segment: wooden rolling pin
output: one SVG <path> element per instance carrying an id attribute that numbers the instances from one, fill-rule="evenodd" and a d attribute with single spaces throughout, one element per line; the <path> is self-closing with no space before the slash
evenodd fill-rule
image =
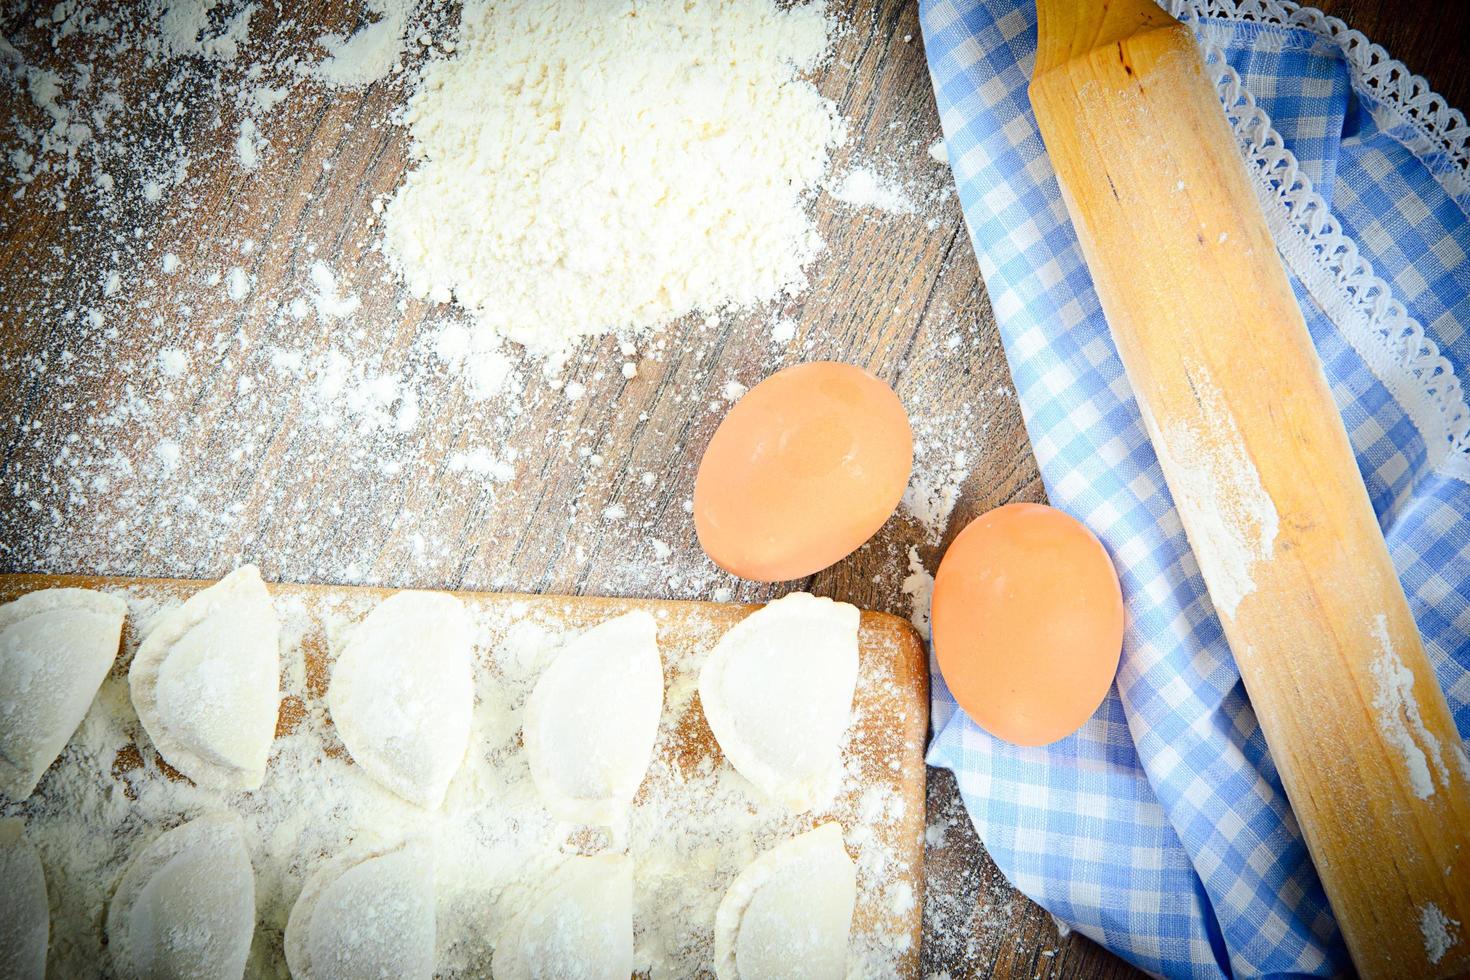
<path id="1" fill-rule="evenodd" d="M 1470 766 L 1423 647 L 1313 346 L 1215 92 L 1190 32 L 1148 0 L 1038 0 L 1039 36 L 1030 100 L 1105 313 L 1188 536 L 1354 963 L 1368 977 L 1443 977 L 1470 972 Z"/>

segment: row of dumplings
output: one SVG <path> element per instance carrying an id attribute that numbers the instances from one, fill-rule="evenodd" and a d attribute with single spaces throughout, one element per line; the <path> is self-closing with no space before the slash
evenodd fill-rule
<path id="1" fill-rule="evenodd" d="M 131 701 L 143 726 L 163 757 L 198 785 L 223 790 L 254 789 L 263 779 L 279 707 L 279 629 L 271 602 L 254 566 L 245 566 L 162 616 L 140 645 L 128 674 Z M 30 593 L 0 607 L 0 793 L 14 801 L 27 799 L 83 720 L 118 653 L 128 604 L 117 596 L 76 588 L 55 588 Z"/>
<path id="2" fill-rule="evenodd" d="M 702 668 L 699 685 L 705 716 L 727 758 L 760 792 L 799 812 L 825 804 L 839 783 L 841 741 L 848 725 L 857 672 L 857 609 L 799 593 L 771 604 L 726 632 Z M 264 780 L 279 704 L 279 624 L 257 569 L 247 565 L 159 618 L 140 646 L 129 673 L 130 693 L 140 720 L 163 758 L 197 784 L 224 790 L 250 790 Z M 438 808 L 468 748 L 473 701 L 472 630 L 462 603 L 443 593 L 400 592 L 379 603 L 349 634 L 332 670 L 326 702 L 353 761 L 384 787 L 422 807 Z M 523 739 L 534 784 L 548 809 L 561 819 L 587 824 L 610 824 L 632 801 L 649 765 L 662 707 L 663 681 L 655 621 L 636 611 L 593 627 L 569 643 L 538 680 L 526 705 Z M 35 592 L 0 608 L 0 790 L 17 801 L 28 796 L 79 724 L 117 652 L 127 604 L 115 597 L 76 588 Z M 155 975 L 147 957 L 177 953 L 227 965 L 248 952 L 250 927 L 239 946 L 196 949 L 191 941 L 228 934 L 197 918 L 217 913 L 253 923 L 254 903 L 217 906 L 199 898 L 216 881 L 249 884 L 250 866 L 236 817 L 205 817 L 172 831 L 137 856 L 114 897 L 108 920 L 115 956 L 135 958 L 139 975 Z M 851 867 L 836 824 L 788 842 L 750 866 L 721 905 L 720 945 L 732 976 L 739 961 L 777 950 L 785 961 L 801 941 L 757 938 L 780 923 L 801 925 L 808 939 L 827 937 L 844 950 L 852 905 Z M 329 927 L 310 928 L 318 892 L 368 903 L 345 919 L 348 937 L 385 933 L 357 926 L 382 912 L 357 885 L 399 868 L 428 866 L 407 843 L 394 852 L 334 863 L 312 880 L 293 913 L 286 950 L 296 976 L 353 976 L 309 967 L 313 948 L 336 964 L 357 962 Z M 742 896 L 775 865 L 800 867 L 813 852 L 843 873 L 799 877 L 835 885 L 819 901 L 801 884 L 791 905 L 783 898 L 738 938 Z M 567 943 L 582 949 L 577 920 L 533 915 L 528 964 L 541 961 Z M 633 876 L 627 857 L 570 861 L 579 881 L 609 874 Z M 514 976 L 519 939 L 502 940 L 496 952 L 496 975 Z M 185 858 L 197 845 L 231 860 L 233 871 L 222 875 L 203 857 L 197 867 Z M 432 906 L 429 900 L 429 943 L 394 944 L 394 950 L 425 949 L 432 968 Z M 44 880 L 35 866 L 41 890 L 41 963 L 45 957 Z M 346 882 L 340 895 L 318 879 L 333 875 Z M 394 915 L 414 907 L 407 897 L 390 903 Z M 413 959 L 391 973 L 415 976 Z M 0 930 L 26 948 L 23 931 Z M 139 896 L 148 896 L 146 914 L 135 911 Z M 821 929 L 808 920 L 825 908 Z M 412 858 L 379 863 L 406 850 Z"/>
<path id="3" fill-rule="evenodd" d="M 841 742 L 848 727 L 858 668 L 856 608 L 802 593 L 773 602 L 726 632 L 701 670 L 699 688 L 705 717 L 725 756 L 760 792 L 799 813 L 827 803 L 841 780 Z M 280 627 L 269 595 L 255 566 L 244 566 L 163 615 L 143 639 L 128 674 L 131 698 L 141 724 L 164 760 L 199 786 L 222 791 L 255 790 L 264 779 L 279 711 Z M 472 623 L 461 601 L 441 592 L 403 591 L 382 600 L 351 631 L 333 666 L 326 701 L 337 731 L 350 756 L 367 774 L 398 796 L 427 809 L 439 808 L 469 746 L 474 698 Z M 610 825 L 632 801 L 649 766 L 662 710 L 664 683 L 654 618 L 637 610 L 602 623 L 573 638 L 540 677 L 526 704 L 523 739 L 533 779 L 548 809 L 560 819 L 591 825 Z M 0 791 L 15 801 L 26 799 L 77 728 L 118 651 L 127 603 L 117 597 L 81 589 L 50 589 L 26 595 L 0 608 Z"/>
<path id="4" fill-rule="evenodd" d="M 239 817 L 226 813 L 200 817 L 163 834 L 133 858 L 108 907 L 105 929 L 118 976 L 239 980 L 246 968 L 256 924 L 254 877 Z M 327 863 L 307 880 L 289 915 L 285 933 L 286 962 L 296 980 L 363 980 L 386 977 L 427 980 L 435 975 L 436 909 L 433 848 L 423 840 L 410 840 L 388 849 L 345 856 Z M 781 844 L 753 860 L 732 882 L 718 907 L 715 926 L 715 967 L 718 978 L 844 977 L 857 876 L 837 823 L 827 823 Z M 490 969 L 497 980 L 561 977 L 625 980 L 634 972 L 633 862 L 625 855 L 569 856 L 548 875 L 497 937 Z M 46 885 L 38 857 L 22 838 L 19 821 L 0 822 L 0 916 L 0 976 L 24 980 L 44 978 L 48 930 Z"/>

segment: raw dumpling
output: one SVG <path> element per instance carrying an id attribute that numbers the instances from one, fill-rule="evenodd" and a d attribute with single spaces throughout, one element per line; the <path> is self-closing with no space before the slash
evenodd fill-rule
<path id="1" fill-rule="evenodd" d="M 435 915 L 436 904 L 432 849 L 426 842 L 410 841 L 385 852 L 353 856 L 328 863 L 307 881 L 290 914 L 285 934 L 286 959 L 294 980 L 356 980 L 360 978 L 394 978 L 398 980 L 430 979 L 434 975 L 436 934 Z"/>
<path id="2" fill-rule="evenodd" d="M 130 864 L 110 904 L 107 917 L 108 945 L 120 976 L 164 980 L 239 980 L 243 975 L 255 925 L 255 894 L 253 874 L 239 818 L 230 813 L 201 817 L 167 832 L 147 847 Z"/>
<path id="3" fill-rule="evenodd" d="M 0 793 L 15 801 L 25 800 L 77 729 L 118 653 L 127 605 L 119 598 L 83 589 L 61 588 L 32 592 L 0 607 Z"/>
<path id="4" fill-rule="evenodd" d="M 40 980 L 44 977 L 49 935 L 49 909 L 43 869 L 35 849 L 23 836 L 24 824 L 18 819 L 0 820 L 0 976 L 9 980 Z"/>
<path id="5" fill-rule="evenodd" d="M 846 976 L 848 941 L 856 894 L 856 869 L 845 848 L 839 824 L 827 823 L 781 844 L 752 861 L 733 881 L 719 905 L 715 923 L 716 969 L 719 980 L 819 980 Z"/>
<path id="6" fill-rule="evenodd" d="M 841 741 L 849 724 L 858 668 L 858 611 L 854 606 L 796 592 L 766 606 L 726 631 L 700 672 L 699 689 L 704 714 L 727 760 L 763 793 L 799 812 L 825 805 L 834 794 L 841 776 Z"/>
<path id="7" fill-rule="evenodd" d="M 585 824 L 609 825 L 624 811 L 637 793 L 650 762 L 663 703 L 663 681 L 655 620 L 646 612 L 634 611 L 597 625 L 571 641 L 540 678 L 526 704 L 523 737 L 532 776 L 543 801 L 556 817 Z"/>
<path id="8" fill-rule="evenodd" d="M 626 980 L 634 970 L 634 943 L 632 919 L 633 865 L 628 856 L 571 857 L 547 878 L 527 907 L 514 917 L 496 942 L 492 964 L 492 975 L 499 980 Z"/>
<path id="9" fill-rule="evenodd" d="M 448 785 L 463 761 L 469 741 L 473 705 L 472 632 L 463 604 L 453 596 L 438 592 L 401 591 L 382 601 L 353 629 L 333 668 L 327 701 L 336 730 L 355 762 L 385 787 L 413 803 L 433 810 L 442 804 Z"/>
<path id="10" fill-rule="evenodd" d="M 138 716 L 163 759 L 201 787 L 227 791 L 256 789 L 263 780 L 279 711 L 279 624 L 271 601 L 255 565 L 246 565 L 189 598 L 179 607 L 163 615 L 141 644 L 129 672 L 131 697 Z"/>

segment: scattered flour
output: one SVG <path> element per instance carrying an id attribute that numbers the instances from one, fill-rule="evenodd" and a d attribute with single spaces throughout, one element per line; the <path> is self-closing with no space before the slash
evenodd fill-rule
<path id="1" fill-rule="evenodd" d="M 246 117 L 241 119 L 235 145 L 236 156 L 240 166 L 247 171 L 254 171 L 260 166 L 265 146 L 254 119 Z"/>
<path id="2" fill-rule="evenodd" d="M 900 586 L 902 593 L 910 597 L 911 607 L 910 620 L 926 642 L 931 639 L 931 606 L 934 581 L 933 575 L 926 570 L 916 547 L 911 545 L 908 549 L 908 565 L 909 573 Z"/>
<path id="3" fill-rule="evenodd" d="M 321 261 L 315 261 L 310 268 L 310 279 L 314 289 L 311 300 L 319 316 L 331 320 L 343 319 L 355 313 L 360 305 L 360 298 L 355 295 L 341 296 L 338 292 L 336 276 L 330 266 Z"/>
<path id="4" fill-rule="evenodd" d="M 178 464 L 182 455 L 181 445 L 173 440 L 166 439 L 158 442 L 154 448 L 154 454 L 166 472 L 171 472 Z"/>
<path id="5" fill-rule="evenodd" d="M 830 193 L 838 200 L 857 208 L 871 208 L 895 214 L 908 214 L 917 211 L 918 207 L 899 183 L 883 176 L 873 169 L 861 167 L 849 171 L 830 189 Z"/>
<path id="6" fill-rule="evenodd" d="M 823 247 L 807 205 L 845 131 L 835 107 L 800 76 L 827 56 L 831 26 L 820 1 L 786 9 L 769 0 L 712 0 L 692 4 L 663 0 L 640 5 L 634 17 L 625 7 L 558 0 L 466 3 L 454 56 L 429 64 L 406 113 L 417 163 L 384 211 L 386 250 L 416 296 L 457 302 L 472 314 L 479 328 L 539 350 L 553 350 L 581 336 L 655 328 L 688 313 L 758 305 L 805 286 L 805 267 Z"/>
<path id="7" fill-rule="evenodd" d="M 514 457 L 511 455 L 504 459 L 498 457 L 487 449 L 480 447 L 467 452 L 459 452 L 452 455 L 448 463 L 448 470 L 453 473 L 467 473 L 501 482 L 508 482 L 515 477 Z"/>
<path id="8" fill-rule="evenodd" d="M 502 339 L 483 331 L 474 331 L 458 324 L 450 324 L 442 329 L 436 338 L 434 350 L 437 357 L 465 380 L 473 397 L 477 399 L 489 398 L 519 387 L 519 382 L 512 359 L 506 352 Z"/>
<path id="9" fill-rule="evenodd" d="M 318 42 L 329 52 L 329 57 L 317 65 L 313 73 L 317 79 L 329 85 L 340 87 L 359 87 L 369 85 L 386 77 L 399 62 L 414 0 L 370 0 L 368 7 L 377 18 L 360 28 L 349 37 L 333 34 L 326 35 Z"/>
<path id="10" fill-rule="evenodd" d="M 247 272 L 241 266 L 235 266 L 230 269 L 226 276 L 227 293 L 230 300 L 237 303 L 243 302 L 249 294 L 251 289 L 251 281 Z"/>
<path id="11" fill-rule="evenodd" d="M 176 379 L 182 377 L 187 372 L 189 365 L 188 355 L 183 351 L 177 348 L 166 348 L 158 353 L 158 364 L 160 373 L 170 378 Z"/>
<path id="12" fill-rule="evenodd" d="M 942 538 L 950 517 L 960 496 L 962 486 L 969 475 L 970 455 L 967 451 L 957 450 L 936 466 L 916 466 L 901 502 L 903 509 L 924 527 L 931 542 L 937 542 Z M 916 458 L 921 455 L 922 446 L 916 446 Z"/>

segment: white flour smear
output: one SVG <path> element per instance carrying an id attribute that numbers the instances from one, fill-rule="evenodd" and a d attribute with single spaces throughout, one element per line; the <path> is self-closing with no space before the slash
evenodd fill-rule
<path id="1" fill-rule="evenodd" d="M 1420 908 L 1420 927 L 1425 946 L 1425 950 L 1431 964 L 1437 964 L 1450 949 L 1460 941 L 1457 929 L 1460 923 L 1447 917 L 1444 912 L 1431 902 L 1426 904 Z"/>
<path id="2" fill-rule="evenodd" d="M 401 66 L 400 58 L 411 12 L 416 5 L 415 0 L 370 0 L 368 5 L 373 15 L 370 21 L 349 36 L 333 34 L 322 37 L 321 43 L 331 55 L 314 68 L 314 76 L 329 84 L 345 87 L 363 86 L 384 78 L 397 66 Z"/>
<path id="3" fill-rule="evenodd" d="M 628 853 L 635 865 L 634 919 L 637 966 L 655 978 L 689 977 L 712 960 L 715 911 L 729 882 L 753 857 L 806 828 L 822 814 L 793 817 L 782 808 L 753 798 L 750 785 L 725 763 L 681 764 L 680 720 L 692 709 L 697 669 L 720 632 L 713 624 L 696 624 L 695 649 L 661 650 L 670 687 L 648 778 L 627 819 L 610 833 L 556 821 L 540 801 L 519 739 L 525 703 L 536 680 L 569 638 L 560 627 L 519 606 L 489 608 L 471 603 L 476 645 L 475 707 L 470 748 L 440 811 L 427 812 L 388 792 L 347 758 L 327 715 L 324 677 L 308 678 L 301 641 L 324 644 L 334 658 L 350 625 L 362 617 L 372 601 L 276 599 L 283 635 L 283 692 L 287 715 L 300 717 L 290 735 L 277 737 L 260 790 L 220 795 L 167 777 L 130 704 L 125 671 L 130 650 L 106 681 L 80 729 L 27 806 L 5 804 L 0 816 L 22 815 L 45 868 L 52 904 L 50 972 L 58 976 L 90 976 L 109 969 L 102 931 L 109 895 L 134 854 L 165 830 L 223 807 L 241 815 L 255 878 L 258 923 L 246 975 L 286 978 L 282 939 L 287 918 L 307 876 L 347 852 L 390 848 L 409 838 L 427 838 L 434 848 L 437 897 L 437 977 L 485 976 L 500 929 L 551 870 L 573 853 Z M 897 819 L 906 803 L 890 786 L 851 790 L 861 770 L 856 747 L 848 747 L 843 788 L 859 801 L 836 803 L 827 818 L 842 819 L 858 867 L 860 893 L 895 902 L 908 888 L 903 860 L 875 834 L 876 821 Z M 849 963 L 859 975 L 892 975 L 910 940 L 907 933 L 855 934 Z M 176 600 L 134 592 L 128 596 L 134 633 L 145 632 Z M 892 683 L 864 669 L 859 685 Z"/>
<path id="4" fill-rule="evenodd" d="M 1272 557 L 1280 518 L 1251 460 L 1231 447 L 1240 442 L 1238 428 L 1203 372 L 1195 379 L 1205 423 L 1197 428 L 1178 422 L 1160 433 L 1147 412 L 1144 416 L 1155 447 L 1177 491 L 1174 497 L 1197 555 L 1208 555 L 1208 566 L 1204 569 L 1211 598 L 1220 614 L 1232 620 L 1240 601 L 1254 592 L 1253 566 Z"/>
<path id="5" fill-rule="evenodd" d="M 900 586 L 901 591 L 910 598 L 911 606 L 910 620 L 925 641 L 931 639 L 931 612 L 934 577 L 924 566 L 916 547 L 910 546 L 908 550 L 908 567 L 909 573 L 903 580 Z"/>
<path id="6" fill-rule="evenodd" d="M 860 167 L 848 171 L 828 190 L 836 199 L 857 208 L 870 208 L 896 214 L 907 214 L 916 211 L 918 207 L 900 183 L 881 174 L 872 168 Z"/>
<path id="7" fill-rule="evenodd" d="M 990 405 L 988 397 L 979 397 L 955 406 L 944 406 L 943 413 L 932 413 L 932 406 L 910 406 L 910 420 L 914 435 L 914 467 L 900 504 L 901 511 L 919 523 L 928 544 L 938 545 L 943 538 L 972 469 L 973 461 L 988 438 Z"/>
<path id="8" fill-rule="evenodd" d="M 804 288 L 806 266 L 823 247 L 807 208 L 845 129 L 832 104 L 801 76 L 827 56 L 831 26 L 820 3 L 783 9 L 772 0 L 662 0 L 630 6 L 561 0 L 467 3 L 454 56 L 429 64 L 406 113 L 417 164 L 385 209 L 385 247 L 416 296 L 455 301 L 472 313 L 478 328 L 547 351 L 583 336 L 652 329 L 691 312 L 747 308 Z"/>
<path id="9" fill-rule="evenodd" d="M 1415 678 L 1393 647 L 1385 615 L 1377 614 L 1372 634 L 1379 646 L 1379 654 L 1369 665 L 1375 681 L 1375 692 L 1372 704 L 1383 736 L 1401 755 L 1416 796 L 1426 800 L 1435 793 L 1435 773 L 1448 788 L 1450 780 L 1439 741 L 1425 724 L 1414 692 Z"/>

